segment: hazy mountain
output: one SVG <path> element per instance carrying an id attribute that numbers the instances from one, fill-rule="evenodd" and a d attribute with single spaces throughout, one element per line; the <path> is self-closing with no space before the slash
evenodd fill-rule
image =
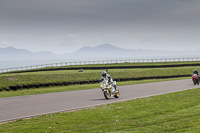
<path id="1" fill-rule="evenodd" d="M 103 44 L 95 47 L 90 47 L 86 46 L 81 48 L 75 52 L 66 54 L 56 55 L 51 52 L 47 51 L 35 52 L 31 52 L 27 50 L 23 49 L 18 49 L 11 47 L 4 48 L 0 48 L 0 60 L 8 60 L 13 59 L 11 60 L 36 59 L 75 59 L 73 58 L 80 59 L 98 58 L 102 59 L 104 58 L 105 60 L 109 58 L 113 58 L 117 59 L 118 57 L 123 58 L 147 58 L 156 57 L 160 58 L 175 57 L 179 56 L 180 57 L 184 56 L 185 57 L 198 56 L 200 55 L 198 50 L 194 51 L 179 51 L 159 50 L 152 50 L 132 49 L 125 49 L 121 48 L 108 44 Z"/>
<path id="2" fill-rule="evenodd" d="M 134 49 L 125 49 L 121 48 L 108 44 L 104 44 L 94 47 L 89 47 L 87 46 L 83 47 L 76 51 L 72 53 L 64 55 L 67 57 L 76 58 L 110 58 L 125 57 L 129 57 L 133 58 L 140 57 L 145 57 L 158 56 L 158 57 L 163 56 L 182 56 L 182 55 L 186 56 L 188 55 L 193 56 L 200 55 L 198 52 L 199 51 L 178 51 L 160 50 L 152 50 Z"/>
<path id="3" fill-rule="evenodd" d="M 47 51 L 35 52 L 31 52 L 25 49 L 18 49 L 11 47 L 7 47 L 5 48 L 0 48 L 0 60 L 9 60 L 7 59 L 11 60 L 10 59 L 14 60 L 25 59 L 48 59 L 55 58 L 55 55 L 51 52 Z"/>

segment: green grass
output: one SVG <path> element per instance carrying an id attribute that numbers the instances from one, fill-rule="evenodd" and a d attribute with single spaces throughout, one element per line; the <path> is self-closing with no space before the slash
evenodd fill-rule
<path id="1" fill-rule="evenodd" d="M 81 73 L 76 70 L 64 70 L 60 71 L 52 71 L 34 72 L 20 73 L 16 73 L 4 74 L 0 75 L 0 88 L 8 88 L 9 86 L 13 86 L 27 84 L 51 83 L 63 82 L 68 81 L 80 81 L 93 80 L 97 80 L 101 78 L 101 72 L 104 70 L 85 70 Z M 142 77 L 162 76 L 179 75 L 192 74 L 193 70 L 196 69 L 200 69 L 199 65 L 198 67 L 185 67 L 165 68 L 158 68 L 138 69 L 127 69 L 127 72 L 123 69 L 111 69 L 110 68 L 109 73 L 112 77 L 113 78 L 130 78 L 135 77 L 133 78 Z"/>
<path id="2" fill-rule="evenodd" d="M 19 96 L 29 95 L 40 94 L 48 93 L 59 92 L 69 91 L 80 90 L 88 89 L 99 88 L 100 86 L 100 84 L 99 83 L 95 84 L 90 84 L 78 85 L 74 85 L 59 87 L 52 87 L 44 88 L 46 87 L 34 89 L 28 89 L 13 91 L 14 90 L 8 91 L 1 91 L 0 94 L 0 98 L 8 97 Z M 157 79 L 149 80 L 133 81 L 117 82 L 117 86 L 128 85 L 140 84 L 145 83 L 159 82 L 164 81 L 176 80 L 187 79 L 185 78 L 174 78 L 170 79 Z"/>
<path id="3" fill-rule="evenodd" d="M 26 133 L 37 132 L 41 133 L 45 132 L 54 133 L 79 133 L 77 132 L 86 133 L 98 133 L 102 132 L 115 133 L 113 132 L 122 133 L 132 132 L 135 133 L 175 133 L 173 132 L 180 133 L 186 132 L 187 133 L 193 132 L 192 133 L 200 131 L 200 89 L 194 89 L 190 90 L 178 92 L 157 96 L 156 96 L 123 102 L 116 103 L 102 106 L 98 106 L 93 108 L 72 112 L 51 114 L 23 120 L 19 120 L 0 125 L 0 132 L 5 133 Z"/>

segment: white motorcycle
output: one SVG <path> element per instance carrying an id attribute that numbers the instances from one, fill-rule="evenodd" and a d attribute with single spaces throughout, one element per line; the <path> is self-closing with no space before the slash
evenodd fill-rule
<path id="1" fill-rule="evenodd" d="M 116 81 L 113 81 L 112 84 L 108 84 L 108 82 L 109 81 L 105 80 L 103 82 L 102 80 L 100 87 L 102 90 L 106 99 L 110 99 L 110 97 L 114 96 L 115 98 L 119 98 L 119 96 L 120 94 L 118 89 L 116 89 L 116 91 L 114 86 L 116 86 Z"/>

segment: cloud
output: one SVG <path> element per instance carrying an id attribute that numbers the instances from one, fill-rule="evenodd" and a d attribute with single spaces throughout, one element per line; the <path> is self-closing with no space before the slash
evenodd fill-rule
<path id="1" fill-rule="evenodd" d="M 65 40 L 69 41 L 67 40 L 71 41 L 75 41 L 74 42 L 81 40 L 81 36 L 77 34 L 67 34 L 65 38 Z"/>
<path id="2" fill-rule="evenodd" d="M 150 36 L 148 36 L 144 38 L 141 40 L 139 41 L 143 43 L 154 42 L 160 39 L 158 36 L 154 35 Z"/>
<path id="3" fill-rule="evenodd" d="M 76 45 L 80 43 L 82 39 L 82 37 L 80 35 L 71 33 L 69 35 L 68 33 L 60 44 L 62 46 L 67 46 Z"/>
<path id="4" fill-rule="evenodd" d="M 78 34 L 70 33 L 69 35 L 68 33 L 60 44 L 61 45 L 76 45 L 87 44 L 93 42 L 95 39 L 96 38 L 90 39 L 89 38 L 86 34 L 86 36 Z"/>
<path id="5" fill-rule="evenodd" d="M 12 46 L 12 44 L 8 42 L 4 41 L 0 41 L 0 47 L 3 48 L 1 47 L 5 48 L 3 47 L 8 47 Z"/>

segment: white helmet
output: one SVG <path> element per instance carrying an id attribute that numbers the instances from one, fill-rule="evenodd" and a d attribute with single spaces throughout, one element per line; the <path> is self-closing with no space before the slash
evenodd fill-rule
<path id="1" fill-rule="evenodd" d="M 102 74 L 103 77 L 105 77 L 107 73 L 106 71 L 103 71 Z"/>

